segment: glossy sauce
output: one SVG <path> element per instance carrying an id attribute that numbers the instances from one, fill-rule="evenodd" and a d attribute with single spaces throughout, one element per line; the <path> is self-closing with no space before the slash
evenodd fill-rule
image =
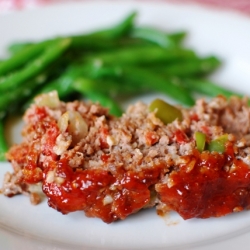
<path id="1" fill-rule="evenodd" d="M 111 174 L 110 172 L 98 169 L 74 170 L 68 165 L 68 160 L 64 159 L 56 163 L 51 162 L 51 166 L 44 171 L 43 191 L 48 196 L 49 200 L 48 202 L 50 206 L 65 214 L 79 210 L 84 210 L 87 216 L 92 217 L 98 217 L 108 223 L 118 219 L 124 219 L 129 215 L 136 212 L 149 203 L 150 199 L 150 186 L 156 182 L 159 178 L 160 173 L 163 166 L 156 166 L 151 169 L 147 169 L 143 172 L 127 171 L 118 168 L 116 173 Z M 49 171 L 55 171 L 55 178 L 52 182 L 48 182 L 47 178 Z M 61 177 L 64 181 L 60 184 L 56 182 L 56 177 Z M 101 157 L 107 161 L 109 157 L 103 156 Z"/>
<path id="2" fill-rule="evenodd" d="M 196 217 L 200 218 L 217 217 L 225 215 L 229 213 L 241 211 L 248 208 L 250 202 L 250 198 L 249 194 L 250 190 L 250 169 L 243 161 L 235 158 L 233 152 L 233 145 L 228 143 L 226 152 L 223 155 L 215 152 L 211 153 L 207 151 L 200 153 L 196 150 L 192 156 L 191 155 L 188 163 L 180 167 L 179 171 L 173 171 L 170 175 L 172 185 L 159 184 L 157 188 L 162 202 L 166 203 L 170 209 L 177 211 L 184 219 L 188 219 Z M 192 168 L 188 164 L 195 162 Z"/>

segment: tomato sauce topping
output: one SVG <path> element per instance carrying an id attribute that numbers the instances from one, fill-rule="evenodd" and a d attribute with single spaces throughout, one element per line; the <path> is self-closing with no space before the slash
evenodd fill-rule
<path id="1" fill-rule="evenodd" d="M 158 184 L 157 188 L 162 202 L 167 204 L 169 209 L 177 211 L 184 219 L 195 218 L 193 217 L 201 218 L 216 217 L 223 216 L 229 213 L 240 211 L 248 207 L 250 202 L 250 198 L 249 194 L 250 190 L 250 169 L 242 160 L 236 159 L 233 155 L 233 146 L 228 143 L 226 152 L 222 154 L 215 152 L 211 153 L 207 151 L 200 153 L 196 150 L 193 155 L 189 156 L 189 162 L 180 167 L 179 171 L 173 171 L 169 176 L 169 185 L 165 184 Z M 191 169 L 189 163 L 195 161 L 195 163 Z"/>
<path id="2" fill-rule="evenodd" d="M 158 180 L 162 167 L 160 165 L 142 172 L 128 171 L 121 169 L 112 174 L 105 170 L 96 169 L 76 170 L 72 169 L 68 164 L 68 162 L 65 158 L 57 163 L 52 161 L 50 166 L 44 170 L 43 189 L 44 193 L 49 197 L 48 204 L 64 214 L 79 210 L 84 210 L 87 216 L 92 217 L 98 217 L 108 223 L 118 219 L 124 219 L 129 215 L 139 210 L 149 203 L 150 199 L 150 186 Z"/>

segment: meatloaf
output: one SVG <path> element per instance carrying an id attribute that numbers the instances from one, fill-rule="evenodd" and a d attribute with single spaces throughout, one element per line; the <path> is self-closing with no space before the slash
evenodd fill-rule
<path id="1" fill-rule="evenodd" d="M 247 100 L 234 97 L 228 100 L 220 95 L 208 102 L 202 99 L 198 100 L 193 108 L 178 108 L 182 113 L 182 119 L 176 119 L 172 122 L 165 124 L 158 118 L 156 110 L 149 111 L 148 105 L 140 102 L 129 107 L 122 117 L 117 118 L 109 115 L 108 110 L 96 103 L 77 101 L 65 103 L 59 100 L 56 93 L 52 92 L 46 95 L 39 96 L 24 115 L 23 141 L 19 144 L 12 146 L 6 156 L 13 167 L 13 173 L 6 173 L 2 189 L 5 195 L 11 197 L 17 194 L 29 194 L 33 203 L 39 203 L 38 193 L 31 188 L 36 185 L 40 185 L 47 198 L 49 206 L 65 214 L 75 211 L 84 211 L 86 216 L 99 218 L 108 223 L 122 219 L 142 209 L 155 206 L 158 214 L 162 214 L 172 210 L 180 214 L 184 219 L 197 218 L 219 217 L 233 212 L 237 212 L 250 208 L 250 110 L 247 104 Z M 197 131 L 205 138 L 203 149 L 197 147 Z"/>

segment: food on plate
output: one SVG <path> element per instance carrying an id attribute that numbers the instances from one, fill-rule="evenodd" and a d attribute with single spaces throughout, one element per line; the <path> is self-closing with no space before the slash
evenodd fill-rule
<path id="1" fill-rule="evenodd" d="M 3 126 L 8 117 L 24 111 L 36 95 L 49 92 L 57 89 L 60 99 L 66 101 L 85 98 L 94 101 L 98 101 L 103 107 L 108 107 L 111 114 L 119 116 L 123 113 L 119 99 L 147 92 L 160 92 L 180 103 L 191 107 L 194 103 L 194 95 L 196 92 L 210 96 L 221 94 L 228 97 L 235 93 L 225 89 L 214 83 L 204 79 L 221 65 L 220 59 L 213 55 L 200 55 L 192 49 L 186 47 L 183 43 L 187 33 L 182 31 L 168 32 L 155 28 L 135 25 L 137 14 L 133 12 L 112 27 L 102 30 L 86 34 L 78 34 L 51 38 L 47 40 L 39 41 L 17 42 L 8 46 L 9 56 L 0 62 L 0 127 Z M 3 156 L 7 146 L 4 134 L 0 132 L 0 160 L 5 160 Z"/>
<path id="2" fill-rule="evenodd" d="M 20 193 L 29 194 L 33 203 L 39 203 L 38 193 L 34 190 L 34 186 L 41 185 L 43 193 L 48 197 L 48 205 L 64 214 L 80 210 L 90 217 L 97 217 L 108 223 L 122 219 L 145 208 L 156 207 L 158 213 L 162 214 L 172 210 L 180 214 L 184 219 L 218 217 L 248 209 L 250 204 L 249 192 L 250 188 L 250 109 L 245 98 L 233 97 L 227 100 L 224 96 L 219 96 L 208 102 L 200 98 L 193 107 L 189 108 L 170 105 L 158 99 L 149 105 L 140 102 L 130 106 L 124 114 L 119 118 L 109 114 L 107 109 L 96 103 L 79 101 L 67 102 L 60 101 L 55 91 L 37 97 L 24 116 L 23 141 L 19 144 L 12 146 L 6 156 L 13 166 L 13 172 L 5 175 L 2 191 L 5 195 L 10 197 Z M 171 112 L 171 120 L 161 118 L 170 116 Z"/>

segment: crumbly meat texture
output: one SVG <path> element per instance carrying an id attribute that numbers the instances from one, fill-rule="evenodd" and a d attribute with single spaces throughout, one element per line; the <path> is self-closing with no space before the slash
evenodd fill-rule
<path id="1" fill-rule="evenodd" d="M 166 126 L 156 117 L 154 112 L 149 112 L 146 104 L 140 103 L 130 106 L 125 114 L 121 118 L 116 118 L 109 115 L 107 110 L 97 104 L 76 101 L 69 103 L 62 102 L 55 108 L 33 105 L 28 109 L 24 116 L 25 126 L 23 130 L 23 142 L 12 147 L 7 154 L 7 158 L 12 164 L 14 172 L 6 174 L 2 191 L 5 195 L 10 196 L 20 193 L 27 193 L 28 186 L 40 183 L 44 193 L 48 198 L 49 206 L 65 214 L 82 209 L 88 217 L 99 217 L 105 222 L 110 223 L 119 219 L 124 219 L 131 214 L 148 207 L 156 206 L 158 213 L 166 212 L 170 210 L 176 211 L 185 219 L 197 217 L 202 218 L 225 215 L 229 213 L 248 209 L 250 202 L 249 194 L 250 186 L 250 154 L 250 110 L 247 105 L 247 100 L 234 97 L 228 101 L 223 97 L 218 97 L 208 102 L 199 99 L 195 106 L 190 109 L 181 108 L 183 115 L 183 121 L 176 120 Z M 197 130 L 205 134 L 208 142 L 228 133 L 228 139 L 223 153 L 205 151 L 199 152 L 196 148 L 194 134 Z"/>

